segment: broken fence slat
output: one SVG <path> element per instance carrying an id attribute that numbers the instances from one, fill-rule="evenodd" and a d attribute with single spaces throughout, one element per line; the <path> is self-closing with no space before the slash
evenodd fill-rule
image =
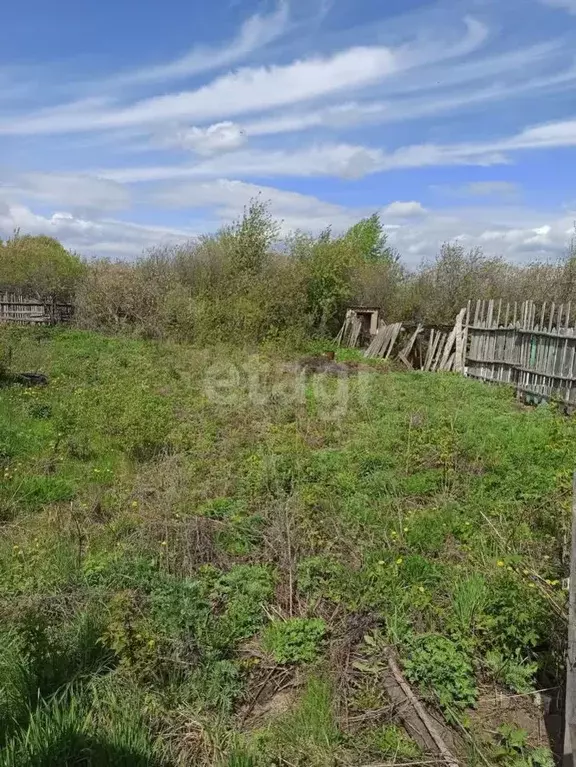
<path id="1" fill-rule="evenodd" d="M 408 356 L 411 352 L 417 337 L 423 330 L 423 326 L 420 322 L 416 329 L 403 349 L 398 353 L 397 357 L 410 369 L 412 369 L 412 365 L 409 361 Z"/>
<path id="2" fill-rule="evenodd" d="M 398 337 L 402 329 L 402 323 L 396 323 L 393 327 L 391 333 L 390 342 L 389 340 L 389 345 L 384 356 L 383 354 L 384 359 L 388 359 L 392 351 Z"/>

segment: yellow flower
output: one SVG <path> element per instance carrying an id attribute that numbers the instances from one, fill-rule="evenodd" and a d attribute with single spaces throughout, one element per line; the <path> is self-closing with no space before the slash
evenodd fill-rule
<path id="1" fill-rule="evenodd" d="M 409 528 L 407 527 L 405 527 L 403 528 L 404 532 L 408 532 L 409 530 Z"/>
<path id="2" fill-rule="evenodd" d="M 135 508 L 138 506 L 138 503 L 135 499 L 134 501 L 132 501 L 131 505 L 134 509 Z"/>
<path id="3" fill-rule="evenodd" d="M 403 559 L 404 558 L 400 557 L 396 560 L 396 564 L 400 565 L 401 563 L 402 565 L 403 560 Z"/>
<path id="4" fill-rule="evenodd" d="M 385 561 L 383 560 L 379 560 L 377 564 L 380 566 L 381 566 L 385 565 Z"/>
<path id="5" fill-rule="evenodd" d="M 529 586 L 529 588 L 535 588 L 535 584 L 533 583 L 528 584 Z"/>
<path id="6" fill-rule="evenodd" d="M 162 541 L 161 544 L 163 546 L 167 546 L 167 541 Z"/>
<path id="7" fill-rule="evenodd" d="M 500 567 L 504 567 L 505 565 L 505 563 L 501 560 L 500 559 L 497 563 L 497 566 Z"/>
<path id="8" fill-rule="evenodd" d="M 420 586 L 419 589 L 420 592 L 424 593 L 425 591 L 424 587 L 422 586 Z"/>

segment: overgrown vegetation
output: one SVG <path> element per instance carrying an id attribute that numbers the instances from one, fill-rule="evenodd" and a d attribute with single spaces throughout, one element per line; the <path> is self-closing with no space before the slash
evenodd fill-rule
<path id="1" fill-rule="evenodd" d="M 204 348 L 74 330 L 13 328 L 0 331 L 15 370 L 43 370 L 50 378 L 45 388 L 6 387 L 0 390 L 0 741 L 2 767 L 45 767 L 55 764 L 253 767 L 350 765 L 418 760 L 420 751 L 396 720 L 383 683 L 387 652 L 394 652 L 415 690 L 462 732 L 462 763 L 543 766 L 550 758 L 537 725 L 520 734 L 514 699 L 495 724 L 483 717 L 496 692 L 505 696 L 556 686 L 562 679 L 565 596 L 560 584 L 567 571 L 563 548 L 568 528 L 575 423 L 546 406 L 530 410 L 517 405 L 510 393 L 449 374 L 393 373 L 382 364 L 347 379 L 298 379 L 284 364 L 291 354 L 269 343 L 250 350 L 229 346 Z"/>
<path id="2" fill-rule="evenodd" d="M 459 243 L 446 243 L 434 259 L 423 262 L 417 269 L 408 269 L 388 243 L 384 224 L 376 213 L 337 235 L 328 229 L 316 236 L 300 232 L 285 236 L 263 200 L 254 199 L 239 220 L 211 234 L 178 246 L 153 249 L 135 262 L 113 262 L 101 258 L 84 263 L 51 238 L 17 235 L 0 246 L 0 289 L 14 289 L 39 296 L 76 297 L 77 320 L 83 328 L 108 332 L 129 332 L 140 337 L 192 342 L 202 345 L 220 341 L 235 342 L 284 341 L 289 348 L 312 337 L 334 336 L 341 324 L 346 304 L 382 306 L 387 320 L 410 320 L 450 324 L 468 300 L 499 298 L 509 301 L 576 301 L 576 244 L 567 242 L 566 256 L 557 263 L 510 264 L 501 258 L 486 256 L 478 247 L 468 250 Z"/>

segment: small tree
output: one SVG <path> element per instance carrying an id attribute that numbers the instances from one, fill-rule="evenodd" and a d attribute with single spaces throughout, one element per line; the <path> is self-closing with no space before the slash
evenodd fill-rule
<path id="1" fill-rule="evenodd" d="M 361 259 L 368 263 L 386 263 L 393 264 L 399 261 L 399 256 L 387 242 L 387 236 L 384 230 L 378 214 L 374 213 L 370 217 L 362 219 L 351 227 L 345 234 L 345 238 L 357 251 Z"/>
<path id="2" fill-rule="evenodd" d="M 80 258 L 66 250 L 59 241 L 51 237 L 43 235 L 37 236 L 21 235 L 17 231 L 13 237 L 0 245 L 0 288 L 10 290 L 18 291 L 39 297 L 68 298 L 73 294 L 76 285 L 84 270 L 84 266 Z"/>
<path id="3" fill-rule="evenodd" d="M 268 262 L 271 247 L 279 236 L 280 226 L 270 213 L 270 204 L 258 198 L 252 198 L 245 209 L 242 217 L 231 225 L 222 229 L 222 238 L 228 247 L 232 262 L 231 266 L 234 273 L 241 275 L 245 274 L 252 275 L 260 273 Z"/>

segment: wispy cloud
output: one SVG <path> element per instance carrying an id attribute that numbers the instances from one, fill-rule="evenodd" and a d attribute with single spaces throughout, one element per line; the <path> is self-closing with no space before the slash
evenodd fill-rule
<path id="1" fill-rule="evenodd" d="M 541 0 L 544 4 L 551 7 L 565 10 L 572 14 L 576 14 L 576 0 Z"/>
<path id="2" fill-rule="evenodd" d="M 82 101 L 0 122 L 0 134 L 40 134 L 80 132 L 146 125 L 151 126 L 172 121 L 202 122 L 300 104 L 352 91 L 357 92 L 369 86 L 382 85 L 389 77 L 423 66 L 427 63 L 459 57 L 484 41 L 486 31 L 483 25 L 467 18 L 465 39 L 450 46 L 437 40 L 434 48 L 420 49 L 415 43 L 402 45 L 396 48 L 388 46 L 359 46 L 345 49 L 331 55 L 303 58 L 286 65 L 262 67 L 247 67 L 224 75 L 198 89 L 144 99 L 128 105 L 103 104 L 98 107 Z"/>
<path id="3" fill-rule="evenodd" d="M 378 148 L 346 144 L 320 144 L 294 150 L 245 150 L 189 164 L 102 169 L 97 171 L 99 176 L 124 183 L 133 183 L 181 178 L 235 176 L 241 178 L 287 176 L 297 177 L 334 176 L 356 178 L 372 173 L 404 168 L 459 165 L 495 165 L 510 162 L 506 154 L 522 150 L 576 146 L 576 119 L 530 127 L 512 136 L 486 142 L 439 145 L 433 144 L 418 144 L 401 147 L 390 153 Z"/>
<path id="4" fill-rule="evenodd" d="M 47 234 L 63 241 L 67 247 L 81 252 L 85 255 L 94 255 L 133 258 L 141 254 L 143 249 L 155 245 L 176 244 L 196 236 L 196 231 L 166 227 L 145 226 L 131 222 L 112 219 L 102 219 L 95 221 L 66 212 L 56 213 L 50 216 L 39 215 L 26 206 L 18 204 L 11 205 L 0 202 L 0 231 L 10 233 L 16 229 L 32 234 Z"/>
<path id="5" fill-rule="evenodd" d="M 129 189 L 116 181 L 88 174 L 62 173 L 36 173 L 17 174 L 0 181 L 0 200 L 32 200 L 64 207 L 88 211 L 92 215 L 129 208 L 132 197 Z"/>
<path id="6" fill-rule="evenodd" d="M 496 180 L 498 181 L 484 181 L 470 182 L 460 189 L 461 192 L 468 195 L 484 197 L 503 196 L 513 196 L 517 194 L 520 188 L 518 184 L 512 182 Z"/>
<path id="7" fill-rule="evenodd" d="M 289 6 L 287 0 L 281 0 L 276 9 L 268 15 L 256 14 L 252 16 L 243 23 L 236 37 L 216 47 L 196 47 L 184 55 L 166 63 L 144 67 L 116 75 L 107 82 L 111 87 L 119 87 L 173 81 L 208 71 L 226 67 L 236 63 L 279 38 L 287 31 L 289 24 Z"/>

